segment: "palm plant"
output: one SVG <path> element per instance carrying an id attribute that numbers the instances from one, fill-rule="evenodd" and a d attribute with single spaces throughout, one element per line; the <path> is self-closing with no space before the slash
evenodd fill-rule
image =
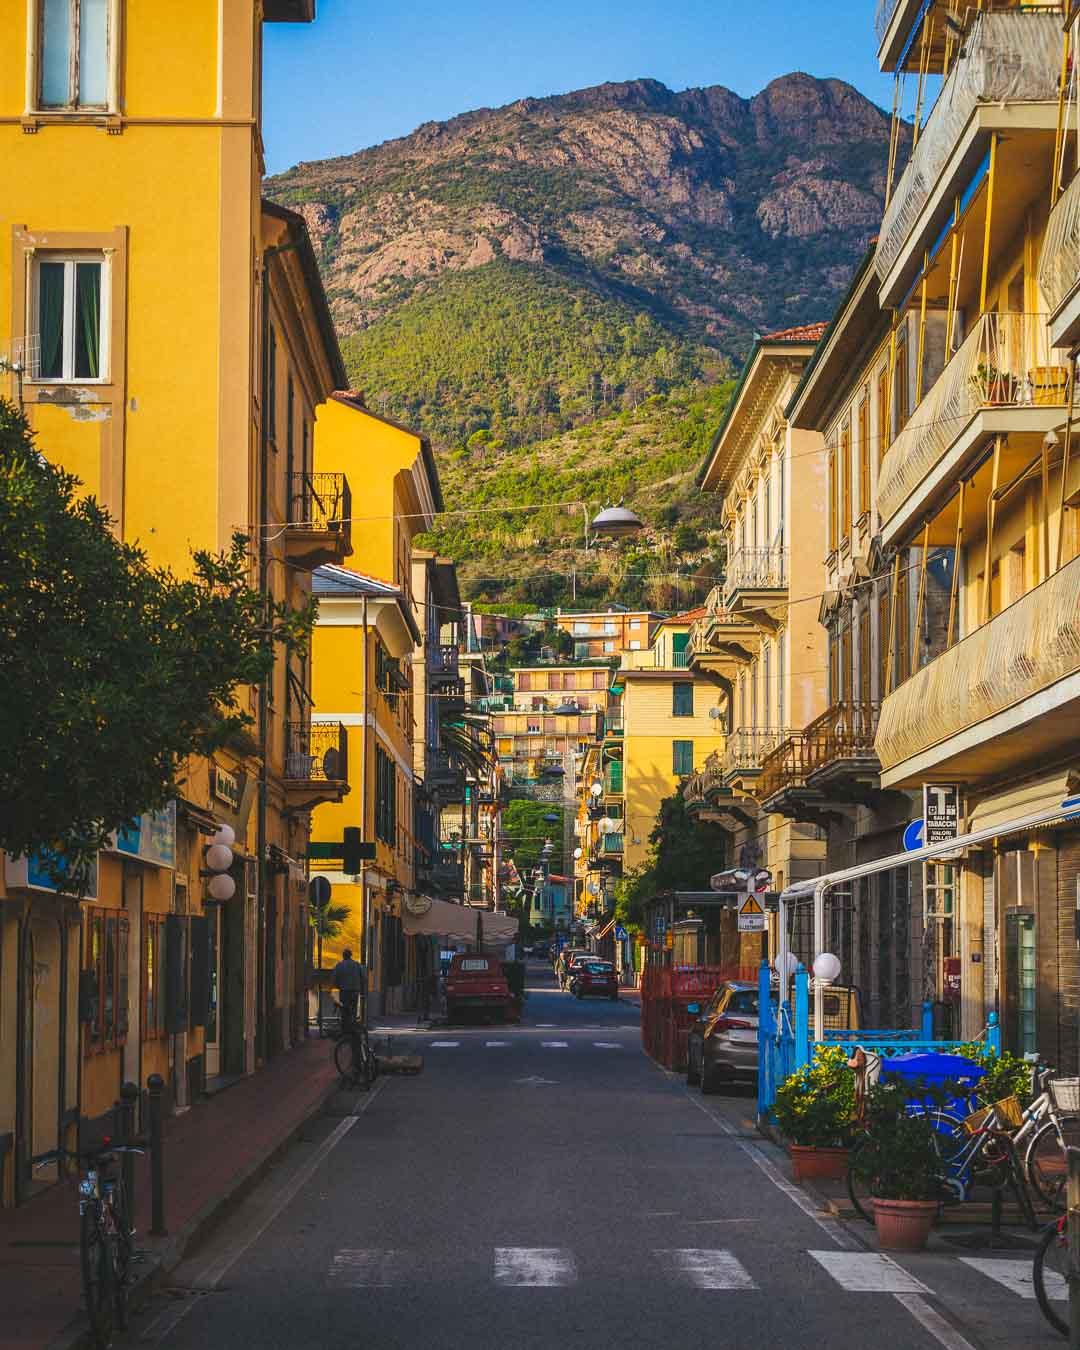
<path id="1" fill-rule="evenodd" d="M 340 936 L 346 922 L 351 914 L 348 904 L 332 903 L 323 906 L 321 911 L 314 902 L 309 901 L 309 923 L 316 933 L 324 939 L 334 939 Z"/>

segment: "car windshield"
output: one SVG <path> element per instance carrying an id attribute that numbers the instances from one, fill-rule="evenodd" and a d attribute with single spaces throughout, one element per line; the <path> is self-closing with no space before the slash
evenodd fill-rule
<path id="1" fill-rule="evenodd" d="M 757 990 L 746 989 L 732 991 L 732 995 L 725 1012 L 757 1015 L 759 1010 L 759 998 Z"/>
<path id="2" fill-rule="evenodd" d="M 596 963 L 584 963 L 586 969 L 590 974 L 603 975 L 608 975 L 613 972 L 613 968 L 610 964 Z"/>

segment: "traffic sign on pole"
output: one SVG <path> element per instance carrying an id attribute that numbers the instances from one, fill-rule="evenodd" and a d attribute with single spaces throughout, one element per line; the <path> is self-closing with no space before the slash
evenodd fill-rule
<path id="1" fill-rule="evenodd" d="M 737 928 L 739 932 L 763 932 L 766 928 L 766 917 L 764 909 L 756 895 L 750 893 L 739 905 L 738 913 Z"/>

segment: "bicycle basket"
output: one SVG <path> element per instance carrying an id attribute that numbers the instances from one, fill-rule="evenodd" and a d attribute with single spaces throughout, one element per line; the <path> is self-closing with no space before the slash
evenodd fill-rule
<path id="1" fill-rule="evenodd" d="M 1023 1110 L 1018 1097 L 1011 1095 L 996 1102 L 991 1106 L 973 1113 L 962 1120 L 963 1129 L 970 1134 L 976 1134 L 986 1126 L 991 1116 L 995 1117 L 996 1127 L 1008 1131 L 1018 1129 L 1023 1123 Z"/>
<path id="2" fill-rule="evenodd" d="M 1055 1106 L 1060 1112 L 1080 1114 L 1080 1078 L 1058 1078 L 1050 1081 L 1049 1088 Z"/>

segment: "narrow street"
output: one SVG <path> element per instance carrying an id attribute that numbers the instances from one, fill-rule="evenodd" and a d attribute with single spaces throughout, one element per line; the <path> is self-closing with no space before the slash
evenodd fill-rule
<path id="1" fill-rule="evenodd" d="M 131 1340 L 172 1350 L 235 1347 L 433 1346 L 443 1350 L 612 1344 L 667 1348 L 695 1345 L 705 1331 L 718 1344 L 859 1347 L 883 1320 L 895 1345 L 914 1348 L 995 1344 L 993 1335 L 969 1341 L 942 1318 L 932 1285 L 909 1272 L 939 1257 L 890 1262 L 860 1248 L 840 1224 L 816 1217 L 812 1203 L 785 1179 L 775 1151 L 752 1130 L 750 1095 L 702 1098 L 656 1068 L 640 1051 L 637 1006 L 626 1000 L 579 1001 L 557 991 L 546 963 L 530 963 L 527 1015 L 521 1027 L 468 1027 L 393 1036 L 423 1052 L 426 1067 L 419 1078 L 382 1079 L 355 1116 L 321 1119 L 211 1241 L 174 1272 L 172 1286 L 140 1318 Z M 982 1305 L 1004 1293 L 995 1283 L 969 1269 Z M 950 1300 L 965 1292 L 952 1281 Z"/>

